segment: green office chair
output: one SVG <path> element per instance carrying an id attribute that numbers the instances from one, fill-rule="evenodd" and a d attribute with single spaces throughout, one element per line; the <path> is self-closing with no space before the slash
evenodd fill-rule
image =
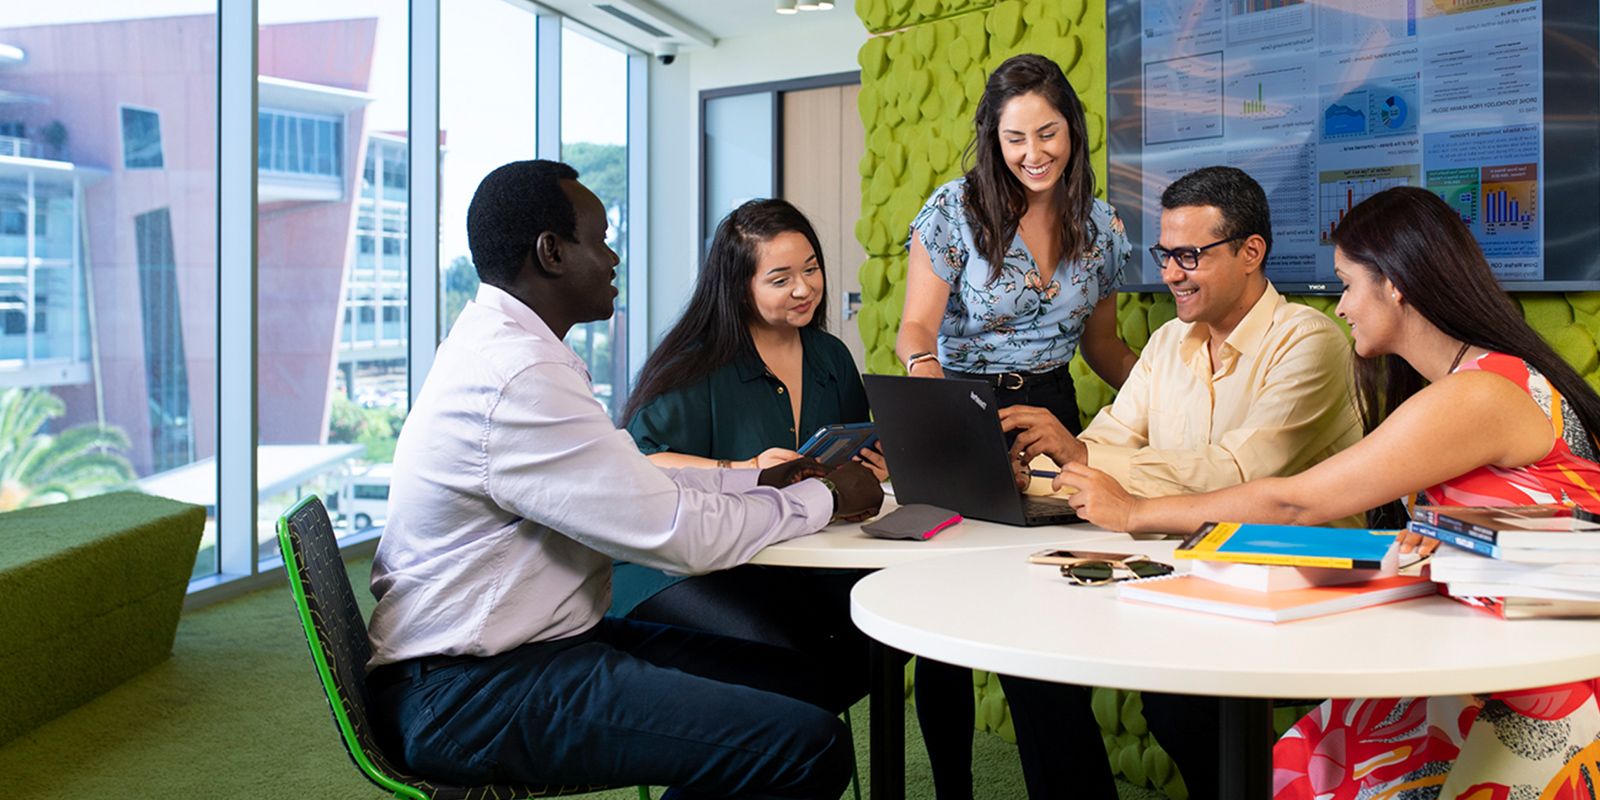
<path id="1" fill-rule="evenodd" d="M 439 784 L 397 769 L 379 745 L 368 717 L 368 699 L 363 670 L 371 654 L 366 627 L 343 564 L 329 516 L 315 494 L 299 502 L 278 520 L 278 537 L 293 596 L 316 669 L 345 748 L 358 769 L 373 783 L 403 800 L 509 800 L 585 793 L 617 787 L 601 786 L 569 786 L 499 785 L 467 787 Z M 640 800 L 651 800 L 647 788 L 640 786 Z"/>

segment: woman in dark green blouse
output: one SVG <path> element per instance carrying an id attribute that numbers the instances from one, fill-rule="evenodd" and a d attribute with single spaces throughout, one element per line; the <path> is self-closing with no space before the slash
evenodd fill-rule
<path id="1" fill-rule="evenodd" d="M 794 449 L 823 425 L 868 421 L 868 403 L 856 365 L 843 342 L 824 331 L 826 296 L 821 248 L 813 227 L 801 212 L 782 199 L 747 201 L 718 226 L 707 261 L 684 313 L 646 362 L 623 417 L 640 450 L 663 467 L 767 467 L 799 456 Z M 848 588 L 860 574 L 747 566 L 686 579 L 631 564 L 619 564 L 614 574 L 612 615 L 678 625 L 805 650 L 839 667 L 839 690 L 865 692 L 864 642 L 848 620 Z M 887 474 L 875 449 L 861 460 L 882 479 Z"/>

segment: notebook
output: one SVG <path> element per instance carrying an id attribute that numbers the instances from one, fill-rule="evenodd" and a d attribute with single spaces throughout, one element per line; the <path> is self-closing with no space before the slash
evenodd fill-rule
<path id="1" fill-rule="evenodd" d="M 1174 551 L 1174 558 L 1288 566 L 1351 569 L 1394 569 L 1397 559 L 1395 531 L 1221 522 L 1210 522 L 1203 525 Z"/>
<path id="2" fill-rule="evenodd" d="M 1325 615 L 1403 600 L 1436 593 L 1435 584 L 1426 578 L 1411 576 L 1394 576 L 1360 583 L 1307 588 L 1275 592 L 1261 592 L 1220 584 L 1191 575 L 1183 575 L 1126 582 L 1118 585 L 1118 598 L 1245 619 L 1277 623 Z"/>

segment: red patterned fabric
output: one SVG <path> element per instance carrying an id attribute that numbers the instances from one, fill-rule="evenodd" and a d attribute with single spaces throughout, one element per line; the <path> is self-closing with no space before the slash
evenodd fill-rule
<path id="1" fill-rule="evenodd" d="M 1489 353 L 1459 366 L 1457 371 L 1484 370 L 1506 377 L 1527 392 L 1550 418 L 1558 434 L 1549 454 L 1533 464 L 1513 469 L 1483 466 L 1427 490 L 1428 499 L 1436 505 L 1513 505 L 1558 503 L 1579 506 L 1591 511 L 1600 511 L 1600 466 L 1596 465 L 1595 445 L 1572 410 L 1545 377 L 1519 358 L 1499 353 Z"/>
<path id="2" fill-rule="evenodd" d="M 1600 714 L 1599 679 L 1479 697 L 1448 697 L 1327 701 L 1295 724 L 1274 749 L 1274 800 L 1600 800 Z M 1558 435 L 1550 453 L 1536 463 L 1514 469 L 1482 467 L 1427 490 L 1431 503 L 1449 505 L 1517 505 L 1533 503 L 1567 503 L 1600 512 L 1600 469 L 1593 461 L 1596 447 L 1581 423 L 1545 378 L 1518 358 L 1492 352 L 1458 368 L 1489 370 L 1518 383 L 1550 417 Z"/>

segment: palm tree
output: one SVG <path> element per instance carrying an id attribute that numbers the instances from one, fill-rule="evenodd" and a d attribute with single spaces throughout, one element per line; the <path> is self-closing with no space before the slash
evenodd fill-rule
<path id="1" fill-rule="evenodd" d="M 65 415 L 65 403 L 52 393 L 38 389 L 13 388 L 0 393 L 0 512 L 57 502 L 104 492 L 132 481 L 136 473 L 123 453 L 130 446 L 126 435 L 118 429 L 97 424 L 77 425 L 55 434 L 40 432 L 48 421 Z"/>

